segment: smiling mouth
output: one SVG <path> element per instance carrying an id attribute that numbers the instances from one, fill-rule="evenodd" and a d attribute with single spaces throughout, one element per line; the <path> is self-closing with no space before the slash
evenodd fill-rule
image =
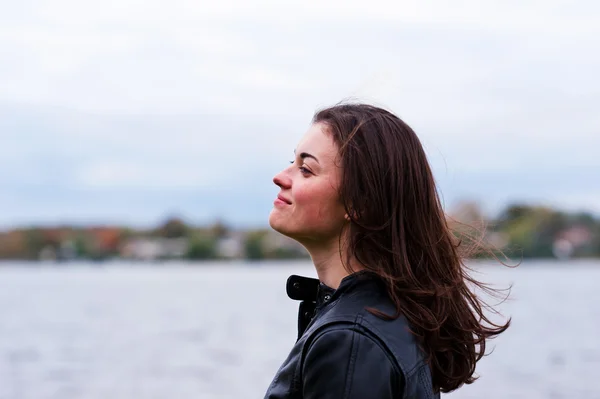
<path id="1" fill-rule="evenodd" d="M 290 203 L 292 202 L 283 197 L 279 195 L 278 195 L 276 199 L 277 200 L 288 205 L 292 204 Z"/>

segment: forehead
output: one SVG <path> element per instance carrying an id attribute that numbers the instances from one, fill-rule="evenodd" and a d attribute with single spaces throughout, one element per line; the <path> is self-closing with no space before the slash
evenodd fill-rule
<path id="1" fill-rule="evenodd" d="M 306 152 L 311 154 L 318 158 L 320 163 L 324 161 L 333 162 L 337 154 L 338 150 L 337 146 L 332 137 L 324 128 L 324 124 L 312 124 L 303 136 L 297 146 L 296 153 Z"/>

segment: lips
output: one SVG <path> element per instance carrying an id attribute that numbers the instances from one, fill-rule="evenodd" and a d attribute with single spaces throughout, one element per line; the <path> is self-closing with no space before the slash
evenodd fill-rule
<path id="1" fill-rule="evenodd" d="M 287 204 L 291 204 L 291 201 L 284 197 L 280 194 L 276 197 L 280 200 L 286 203 Z"/>

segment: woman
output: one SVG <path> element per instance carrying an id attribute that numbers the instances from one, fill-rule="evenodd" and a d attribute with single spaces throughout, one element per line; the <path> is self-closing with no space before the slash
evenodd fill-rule
<path id="1" fill-rule="evenodd" d="M 437 398 L 441 392 L 449 392 L 474 381 L 475 363 L 483 356 L 486 340 L 506 330 L 511 320 L 502 326 L 491 323 L 482 312 L 484 305 L 469 289 L 468 284 L 487 288 L 467 275 L 457 239 L 448 226 L 425 153 L 415 133 L 399 118 L 386 110 L 363 104 L 343 104 L 322 110 L 315 115 L 311 126 L 298 145 L 291 165 L 275 176 L 274 183 L 281 188 L 269 218 L 271 228 L 302 243 L 309 252 L 319 279 L 291 276 L 287 284 L 287 294 L 300 302 L 297 342 L 267 391 L 266 398 L 339 399 Z"/>

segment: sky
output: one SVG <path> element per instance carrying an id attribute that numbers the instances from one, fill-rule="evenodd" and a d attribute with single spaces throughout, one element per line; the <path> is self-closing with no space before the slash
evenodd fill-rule
<path id="1" fill-rule="evenodd" d="M 153 225 L 173 215 L 199 224 L 218 219 L 240 226 L 265 226 L 277 189 L 271 178 L 293 158 L 293 151 L 317 109 L 349 98 L 391 109 L 416 131 L 428 154 L 447 210 L 464 200 L 475 200 L 491 214 L 516 201 L 600 214 L 600 43 L 600 3 L 596 1 L 347 1 L 244 1 L 64 0 L 4 3 L 0 15 L 0 229 L 33 224 L 108 224 Z"/>

